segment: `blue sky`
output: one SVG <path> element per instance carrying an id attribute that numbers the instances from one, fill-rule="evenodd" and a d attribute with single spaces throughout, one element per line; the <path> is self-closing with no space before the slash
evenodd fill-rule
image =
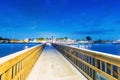
<path id="1" fill-rule="evenodd" d="M 28 38 L 47 37 L 52 37 L 50 36 L 58 37 L 62 37 L 66 36 L 70 38 L 81 39 L 82 39 L 86 38 L 84 37 L 89 35 L 90 36 L 94 39 L 120 39 L 120 1 L 118 0 L 1 0 L 0 3 L 0 36 L 10 38 L 21 39 Z"/>

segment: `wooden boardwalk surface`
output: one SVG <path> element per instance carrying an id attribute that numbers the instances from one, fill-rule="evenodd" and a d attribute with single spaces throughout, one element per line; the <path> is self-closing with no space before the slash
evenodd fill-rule
<path id="1" fill-rule="evenodd" d="M 26 80 L 87 80 L 86 77 L 85 77 L 75 68 L 74 67 L 74 66 L 65 59 L 54 47 L 50 45 L 46 45 L 44 50 L 43 51 L 41 55 L 35 64 L 32 70 L 28 76 Z"/>

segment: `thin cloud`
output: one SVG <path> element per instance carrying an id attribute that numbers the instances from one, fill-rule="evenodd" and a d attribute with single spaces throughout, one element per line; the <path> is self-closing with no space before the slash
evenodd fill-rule
<path id="1" fill-rule="evenodd" d="M 98 35 L 111 33 L 115 31 L 116 30 L 108 29 L 110 30 L 106 30 L 102 29 L 103 30 L 91 30 L 87 31 L 89 30 L 79 31 L 74 32 L 71 34 L 84 35 Z"/>

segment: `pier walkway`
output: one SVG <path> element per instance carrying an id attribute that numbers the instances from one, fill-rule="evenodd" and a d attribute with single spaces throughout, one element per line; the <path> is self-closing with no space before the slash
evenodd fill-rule
<path id="1" fill-rule="evenodd" d="M 26 80 L 87 80 L 87 78 L 82 75 L 77 69 L 62 56 L 60 52 L 59 52 L 51 45 L 46 45 L 45 48 L 37 61 L 34 66 L 32 70 L 28 76 Z"/>

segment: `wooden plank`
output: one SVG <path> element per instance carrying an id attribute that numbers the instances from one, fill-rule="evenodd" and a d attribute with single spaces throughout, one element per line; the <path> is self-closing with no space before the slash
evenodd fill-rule
<path id="1" fill-rule="evenodd" d="M 118 67 L 118 80 L 120 80 L 120 67 Z"/>

